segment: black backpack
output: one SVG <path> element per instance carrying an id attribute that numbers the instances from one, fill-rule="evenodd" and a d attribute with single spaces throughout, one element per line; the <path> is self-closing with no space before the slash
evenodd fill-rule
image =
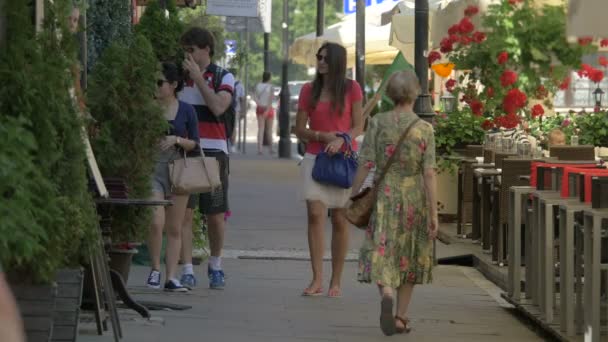
<path id="1" fill-rule="evenodd" d="M 224 121 L 227 139 L 229 140 L 234 130 L 236 122 L 236 81 L 235 86 L 233 90 L 232 99 L 231 103 L 227 110 L 224 113 Z M 223 77 L 229 72 L 221 67 L 217 66 L 215 71 L 214 80 L 214 90 L 217 92 L 221 84 Z"/>

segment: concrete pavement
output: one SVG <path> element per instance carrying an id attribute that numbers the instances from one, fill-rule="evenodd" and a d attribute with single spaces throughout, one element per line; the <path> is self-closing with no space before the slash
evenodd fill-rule
<path id="1" fill-rule="evenodd" d="M 247 156 L 234 155 L 231 162 L 231 185 L 230 192 L 233 215 L 230 219 L 226 237 L 226 250 L 224 264 L 227 275 L 227 288 L 222 291 L 206 289 L 205 265 L 197 266 L 195 270 L 203 286 L 187 294 L 171 294 L 150 290 L 142 286 L 149 270 L 145 267 L 133 267 L 129 280 L 131 292 L 137 299 L 167 302 L 193 306 L 187 311 L 153 311 L 154 320 L 145 321 L 129 310 L 120 309 L 125 341 L 228 341 L 281 341 L 386 341 L 378 326 L 379 299 L 376 287 L 356 282 L 356 262 L 347 262 L 343 282 L 343 298 L 331 299 L 324 296 L 315 298 L 301 297 L 300 293 L 310 280 L 310 267 L 306 260 L 307 252 L 305 206 L 298 198 L 299 173 L 296 160 L 279 160 L 266 156 L 254 156 L 255 146 L 251 145 Z M 438 266 L 434 274 L 434 284 L 416 287 L 409 315 L 414 329 L 411 334 L 391 338 L 414 341 L 543 341 L 513 314 L 499 298 L 499 290 L 472 268 L 449 266 Z M 104 336 L 96 336 L 90 314 L 84 314 L 79 341 L 88 342 L 112 341 L 110 331 Z M 353 228 L 350 243 L 349 260 L 355 260 L 357 249 L 363 237 L 361 232 Z M 438 256 L 456 255 L 459 251 L 438 242 Z M 329 280 L 330 264 L 325 263 L 326 279 Z M 330 227 L 326 231 L 326 246 L 329 247 Z"/>

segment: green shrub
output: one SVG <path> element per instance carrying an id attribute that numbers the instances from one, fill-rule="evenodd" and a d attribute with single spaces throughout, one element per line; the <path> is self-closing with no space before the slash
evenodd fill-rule
<path id="1" fill-rule="evenodd" d="M 581 114 L 577 116 L 576 123 L 578 127 L 580 139 L 580 143 L 590 145 L 602 147 L 608 147 L 608 114 L 605 112 L 599 112 L 597 113 L 591 113 Z"/>
<path id="2" fill-rule="evenodd" d="M 149 3 L 139 23 L 135 28 L 135 32 L 143 34 L 150 41 L 158 59 L 161 61 L 172 61 L 180 64 L 183 59 L 183 55 L 179 40 L 184 28 L 182 22 L 179 20 L 174 0 L 168 0 L 167 3 L 168 18 L 161 7 L 158 0 L 155 0 Z"/>
<path id="3" fill-rule="evenodd" d="M 0 260 L 8 273 L 17 274 L 21 279 L 36 282 L 53 281 L 57 268 L 77 264 L 88 251 L 88 244 L 94 236 L 96 227 L 94 207 L 87 183 L 85 150 L 82 138 L 82 122 L 70 94 L 74 79 L 70 72 L 77 62 L 75 41 L 67 29 L 67 17 L 72 5 L 71 0 L 56 0 L 52 2 L 45 2 L 46 16 L 42 31 L 35 36 L 28 3 L 18 0 L 5 1 L 7 17 L 7 37 L 4 48 L 0 53 L 0 81 L 4 86 L 0 88 L 0 135 L 4 138 L 0 151 L 0 214 L 3 218 L 0 227 Z"/>
<path id="4" fill-rule="evenodd" d="M 127 39 L 131 33 L 131 16 L 130 1 L 122 0 L 88 0 L 87 17 L 87 36 L 88 42 L 87 47 L 88 65 L 91 70 L 103 52 L 111 43 Z"/>
<path id="5" fill-rule="evenodd" d="M 129 191 L 129 198 L 149 198 L 151 194 L 151 177 L 154 167 L 158 144 L 167 128 L 167 124 L 154 98 L 158 69 L 158 63 L 150 43 L 144 36 L 137 34 L 131 38 L 113 43 L 104 52 L 93 69 L 88 90 L 89 106 L 92 114 L 100 126 L 99 134 L 92 143 L 101 172 L 104 177 L 118 177 L 125 180 Z M 131 242 L 141 240 L 149 226 L 149 208 L 117 207 L 112 212 L 113 219 L 112 226 L 114 242 Z"/>

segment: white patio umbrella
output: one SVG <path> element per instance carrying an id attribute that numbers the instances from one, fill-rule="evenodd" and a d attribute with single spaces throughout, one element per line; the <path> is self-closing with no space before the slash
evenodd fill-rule
<path id="1" fill-rule="evenodd" d="M 314 32 L 297 38 L 289 49 L 289 55 L 292 61 L 296 63 L 312 66 L 316 64 L 315 54 L 320 46 L 325 42 L 334 42 L 343 45 L 347 50 L 347 64 L 349 68 L 355 65 L 356 22 L 356 15 L 350 15 L 345 17 L 342 21 L 326 28 L 323 36 L 317 38 Z M 365 48 L 366 64 L 390 64 L 398 52 L 397 48 L 390 46 L 388 42 L 390 33 L 390 27 L 374 25 L 368 22 L 365 26 Z"/>
<path id="2" fill-rule="evenodd" d="M 311 66 L 316 64 L 315 55 L 320 46 L 325 42 L 334 42 L 343 45 L 347 52 L 347 63 L 349 67 L 355 66 L 356 14 L 349 14 L 342 21 L 326 28 L 323 36 L 319 37 L 313 32 L 297 38 L 289 48 L 289 56 L 293 62 Z M 390 64 L 398 53 L 401 46 L 390 43 L 393 30 L 388 24 L 390 20 L 384 20 L 385 12 L 393 10 L 402 4 L 395 6 L 394 2 L 387 1 L 380 5 L 365 9 L 365 64 Z M 404 40 L 414 42 L 414 19 L 413 10 L 401 16 L 401 12 L 395 9 L 394 13 L 399 17 L 399 21 L 407 21 L 404 25 L 408 28 L 410 37 Z M 413 48 L 403 51 L 407 59 L 410 54 L 413 62 Z M 406 54 L 410 49 L 412 53 Z M 401 3 L 408 3 L 406 0 Z"/>

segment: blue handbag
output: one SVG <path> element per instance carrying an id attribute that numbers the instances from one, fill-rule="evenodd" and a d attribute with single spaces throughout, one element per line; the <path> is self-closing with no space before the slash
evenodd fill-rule
<path id="1" fill-rule="evenodd" d="M 341 152 L 331 155 L 325 152 L 320 152 L 316 157 L 312 172 L 312 176 L 313 180 L 326 185 L 330 185 L 346 189 L 352 187 L 353 181 L 358 165 L 356 152 L 354 152 L 352 148 L 351 138 L 348 134 L 340 133 L 336 135 L 342 137 L 345 141 L 347 148 L 345 152 Z"/>

